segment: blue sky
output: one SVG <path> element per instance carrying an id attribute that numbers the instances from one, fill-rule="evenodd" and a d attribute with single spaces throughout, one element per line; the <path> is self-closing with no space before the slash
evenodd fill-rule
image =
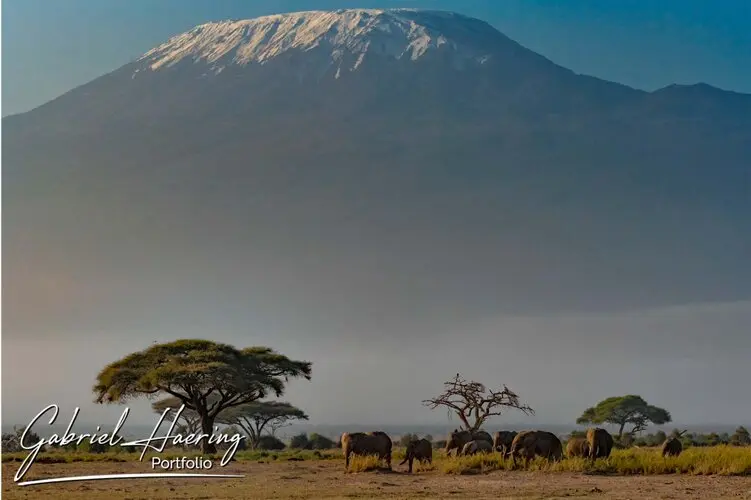
<path id="1" fill-rule="evenodd" d="M 410 7 L 452 10 L 487 21 L 518 42 L 573 70 L 644 89 L 651 90 L 673 83 L 705 82 L 729 90 L 751 92 L 751 0 L 724 0 L 717 2 L 702 0 L 558 0 L 434 0 L 430 1 L 374 0 L 345 1 L 307 0 L 219 0 L 63 0 L 4 0 L 2 4 L 3 115 L 25 111 L 122 65 L 173 35 L 205 22 L 230 18 L 246 18 L 286 11 L 356 7 Z"/>

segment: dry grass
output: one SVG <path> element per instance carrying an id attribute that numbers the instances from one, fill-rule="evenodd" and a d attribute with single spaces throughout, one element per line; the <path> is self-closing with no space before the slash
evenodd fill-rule
<path id="1" fill-rule="evenodd" d="M 614 451 L 608 459 L 599 459 L 593 463 L 581 458 L 567 458 L 559 462 L 552 462 L 539 458 L 531 461 L 526 468 L 520 460 L 515 467 L 511 460 L 504 460 L 499 453 L 483 454 L 467 457 L 446 457 L 442 451 L 434 450 L 433 465 L 414 463 L 415 471 L 438 471 L 442 473 L 455 475 L 485 473 L 499 470 L 510 471 L 573 472 L 577 473 L 635 475 L 676 474 L 703 475 L 751 475 L 751 447 L 722 446 L 689 448 L 677 457 L 662 458 L 658 448 L 634 448 Z M 274 463 L 279 462 L 343 461 L 341 451 L 335 449 L 321 451 L 299 450 L 269 451 L 244 451 L 235 454 L 236 462 Z M 140 458 L 140 453 L 113 452 L 98 454 L 54 450 L 40 454 L 36 462 L 40 464 L 49 464 L 85 462 L 136 462 Z M 349 469 L 353 472 L 365 472 L 383 469 L 385 464 L 373 456 L 364 457 L 352 456 Z M 188 453 L 178 450 L 158 455 L 162 458 L 169 459 L 183 456 L 198 457 L 201 453 Z M 2 462 L 21 462 L 27 453 L 3 454 Z M 404 448 L 395 448 L 391 459 L 394 467 L 404 458 Z M 148 461 L 151 454 L 147 454 L 144 462 Z"/>
<path id="2" fill-rule="evenodd" d="M 483 473 L 496 470 L 521 470 L 551 472 L 569 472 L 634 475 L 675 474 L 708 475 L 751 475 L 751 447 L 722 446 L 699 448 L 689 448 L 677 457 L 662 458 L 658 448 L 635 448 L 624 450 L 615 450 L 608 459 L 599 459 L 593 463 L 583 458 L 567 458 L 559 462 L 552 462 L 539 458 L 531 461 L 526 468 L 520 460 L 515 467 L 511 459 L 504 460 L 499 453 L 453 458 L 444 458 L 440 463 L 440 471 L 449 474 L 462 474 Z"/>
<path id="3" fill-rule="evenodd" d="M 374 455 L 368 456 L 351 456 L 348 472 L 352 473 L 378 471 L 386 472 L 385 462 Z M 413 463 L 413 472 L 424 472 L 436 470 L 435 465 L 426 463 L 421 463 L 416 460 Z M 404 458 L 404 450 L 400 450 L 392 454 L 392 469 L 398 467 L 398 465 Z"/>
<path id="4" fill-rule="evenodd" d="M 384 463 L 376 456 L 372 455 L 370 456 L 352 456 L 349 465 L 349 472 L 367 472 L 381 470 L 385 467 Z"/>

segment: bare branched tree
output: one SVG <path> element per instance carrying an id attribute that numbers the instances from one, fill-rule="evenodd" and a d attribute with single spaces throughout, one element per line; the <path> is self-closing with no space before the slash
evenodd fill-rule
<path id="1" fill-rule="evenodd" d="M 534 410 L 527 405 L 520 402 L 518 396 L 504 385 L 502 390 L 498 391 L 486 388 L 484 384 L 473 381 L 466 381 L 457 373 L 453 380 L 444 383 L 445 389 L 441 395 L 432 399 L 424 400 L 423 404 L 433 409 L 440 407 L 446 407 L 450 415 L 455 414 L 459 417 L 465 429 L 473 431 L 479 430 L 488 418 L 492 416 L 498 416 L 508 409 L 516 409 L 527 415 L 534 415 Z"/>

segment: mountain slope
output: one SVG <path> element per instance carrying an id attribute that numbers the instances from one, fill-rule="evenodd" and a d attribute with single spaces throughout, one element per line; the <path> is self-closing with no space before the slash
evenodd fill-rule
<path id="1" fill-rule="evenodd" d="M 9 331 L 99 328 L 115 324 L 153 325 L 169 318 L 188 318 L 202 307 L 242 317 L 247 306 L 272 322 L 292 308 L 313 323 L 353 329 L 366 320 L 387 325 L 422 317 L 452 320 L 506 312 L 540 313 L 564 310 L 615 310 L 702 301 L 743 299 L 751 296 L 751 230 L 751 97 L 703 86 L 675 86 L 649 93 L 573 73 L 518 45 L 481 21 L 443 12 L 352 10 L 287 14 L 243 21 L 206 24 L 177 36 L 130 63 L 32 111 L 3 120 L 5 285 L 16 292 L 6 300 Z"/>

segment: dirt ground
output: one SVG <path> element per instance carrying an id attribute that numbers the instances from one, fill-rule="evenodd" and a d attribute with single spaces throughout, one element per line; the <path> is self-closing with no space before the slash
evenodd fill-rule
<path id="1" fill-rule="evenodd" d="M 271 499 L 304 498 L 338 499 L 349 498 L 425 498 L 512 498 L 535 499 L 539 498 L 664 499 L 689 498 L 700 499 L 751 499 L 751 477 L 736 477 L 675 475 L 610 477 L 568 473 L 500 471 L 482 475 L 452 476 L 433 471 L 419 472 L 409 475 L 396 468 L 397 472 L 387 473 L 370 472 L 344 474 L 342 461 L 310 461 L 302 462 L 260 463 L 250 462 L 234 463 L 214 473 L 246 474 L 246 478 L 214 479 L 166 479 L 108 480 L 19 487 L 12 481 L 20 463 L 4 463 L 2 470 L 2 499 L 105 499 L 109 500 L 132 499 Z M 35 464 L 23 480 L 80 475 L 153 472 L 148 463 L 91 463 L 79 462 L 68 464 Z"/>

